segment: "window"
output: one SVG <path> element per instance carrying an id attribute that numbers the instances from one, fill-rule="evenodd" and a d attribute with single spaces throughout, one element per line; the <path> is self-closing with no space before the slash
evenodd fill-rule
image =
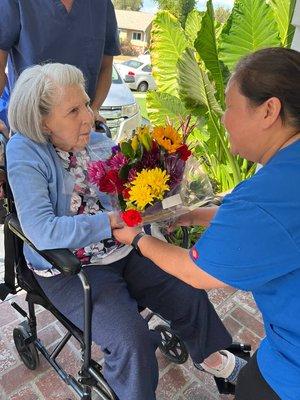
<path id="1" fill-rule="evenodd" d="M 144 72 L 151 72 L 152 70 L 151 66 L 149 65 L 144 66 L 142 69 Z"/>
<path id="2" fill-rule="evenodd" d="M 140 67 L 143 63 L 136 60 L 129 60 L 122 63 L 122 64 L 132 68 L 135 68 L 136 69 Z"/>
<path id="3" fill-rule="evenodd" d="M 114 66 L 113 65 L 112 72 L 112 82 L 116 84 L 122 83 L 122 79 L 120 78 L 119 74 Z"/>
<path id="4" fill-rule="evenodd" d="M 135 40 L 142 40 L 142 33 L 140 32 L 133 32 L 132 35 L 132 39 Z"/>

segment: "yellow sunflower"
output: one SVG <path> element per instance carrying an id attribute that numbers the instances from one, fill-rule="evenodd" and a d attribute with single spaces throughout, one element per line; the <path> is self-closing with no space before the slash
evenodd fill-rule
<path id="1" fill-rule="evenodd" d="M 162 170 L 159 168 L 153 168 L 155 169 L 142 170 L 137 176 L 131 183 L 129 194 L 129 199 L 128 203 L 135 205 L 139 211 L 144 210 L 147 205 L 152 204 L 154 200 L 162 200 L 165 192 L 169 190 L 169 186 L 167 182 L 170 178 L 166 171 Z"/>
<path id="2" fill-rule="evenodd" d="M 153 137 L 157 142 L 160 145 L 164 148 L 170 153 L 172 153 L 176 151 L 183 143 L 181 135 L 180 135 L 172 125 L 167 125 L 165 126 L 159 126 L 154 128 L 153 131 Z"/>

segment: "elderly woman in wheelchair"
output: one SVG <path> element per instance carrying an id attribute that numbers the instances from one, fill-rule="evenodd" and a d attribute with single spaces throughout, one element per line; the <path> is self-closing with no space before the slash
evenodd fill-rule
<path id="1" fill-rule="evenodd" d="M 7 171 L 20 224 L 25 236 L 33 245 L 37 251 L 25 244 L 23 249 L 27 265 L 34 273 L 35 278 L 50 302 L 78 328 L 85 329 L 83 287 L 76 274 L 65 274 L 63 269 L 55 267 L 38 254 L 45 250 L 69 248 L 79 260 L 86 278 L 91 287 L 92 315 L 92 338 L 101 348 L 105 356 L 104 377 L 119 400 L 154 400 L 158 377 L 158 369 L 155 351 L 162 340 L 159 332 L 148 329 L 147 323 L 139 313 L 139 307 L 147 307 L 170 322 L 171 328 L 185 344 L 194 363 L 198 368 L 206 370 L 218 377 L 234 383 L 243 360 L 226 350 L 231 344 L 231 338 L 218 317 L 204 290 L 197 290 L 162 271 L 148 259 L 140 256 L 131 246 L 122 245 L 112 238 L 112 230 L 122 225 L 117 213 L 112 211 L 108 197 L 99 191 L 87 180 L 87 166 L 90 160 L 105 159 L 114 143 L 104 134 L 92 132 L 93 116 L 84 87 L 84 78 L 81 72 L 73 66 L 60 64 L 49 64 L 41 66 L 34 66 L 24 71 L 17 82 L 11 97 L 9 111 L 9 122 L 14 134 L 7 144 Z"/>

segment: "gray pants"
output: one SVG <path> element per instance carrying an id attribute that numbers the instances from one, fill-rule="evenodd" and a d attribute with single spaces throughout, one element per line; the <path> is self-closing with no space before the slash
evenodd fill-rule
<path id="1" fill-rule="evenodd" d="M 92 290 L 93 311 L 92 320 L 92 338 L 101 348 L 105 356 L 104 374 L 108 382 L 120 400 L 156 400 L 155 392 L 158 381 L 158 368 L 155 351 L 160 341 L 160 335 L 156 332 L 150 331 L 146 323 L 138 311 L 138 306 L 147 307 L 171 322 L 171 327 L 185 343 L 193 361 L 199 363 L 210 354 L 231 344 L 231 338 L 217 315 L 204 290 L 195 289 L 164 272 L 157 267 L 149 260 L 140 256 L 133 250 L 127 257 L 110 265 L 86 267 Z M 51 278 L 42 278 L 38 276 L 37 280 L 48 297 L 55 306 L 78 327 L 83 328 L 83 292 L 78 276 L 66 277 L 59 275 Z"/>

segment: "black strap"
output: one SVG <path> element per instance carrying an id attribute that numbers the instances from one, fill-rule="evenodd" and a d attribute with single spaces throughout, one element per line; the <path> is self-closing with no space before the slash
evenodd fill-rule
<path id="1" fill-rule="evenodd" d="M 131 244 L 140 256 L 144 256 L 143 255 L 140 250 L 138 244 L 138 242 L 141 238 L 142 237 L 146 235 L 147 234 L 143 231 L 142 231 L 138 233 L 134 238 Z"/>

